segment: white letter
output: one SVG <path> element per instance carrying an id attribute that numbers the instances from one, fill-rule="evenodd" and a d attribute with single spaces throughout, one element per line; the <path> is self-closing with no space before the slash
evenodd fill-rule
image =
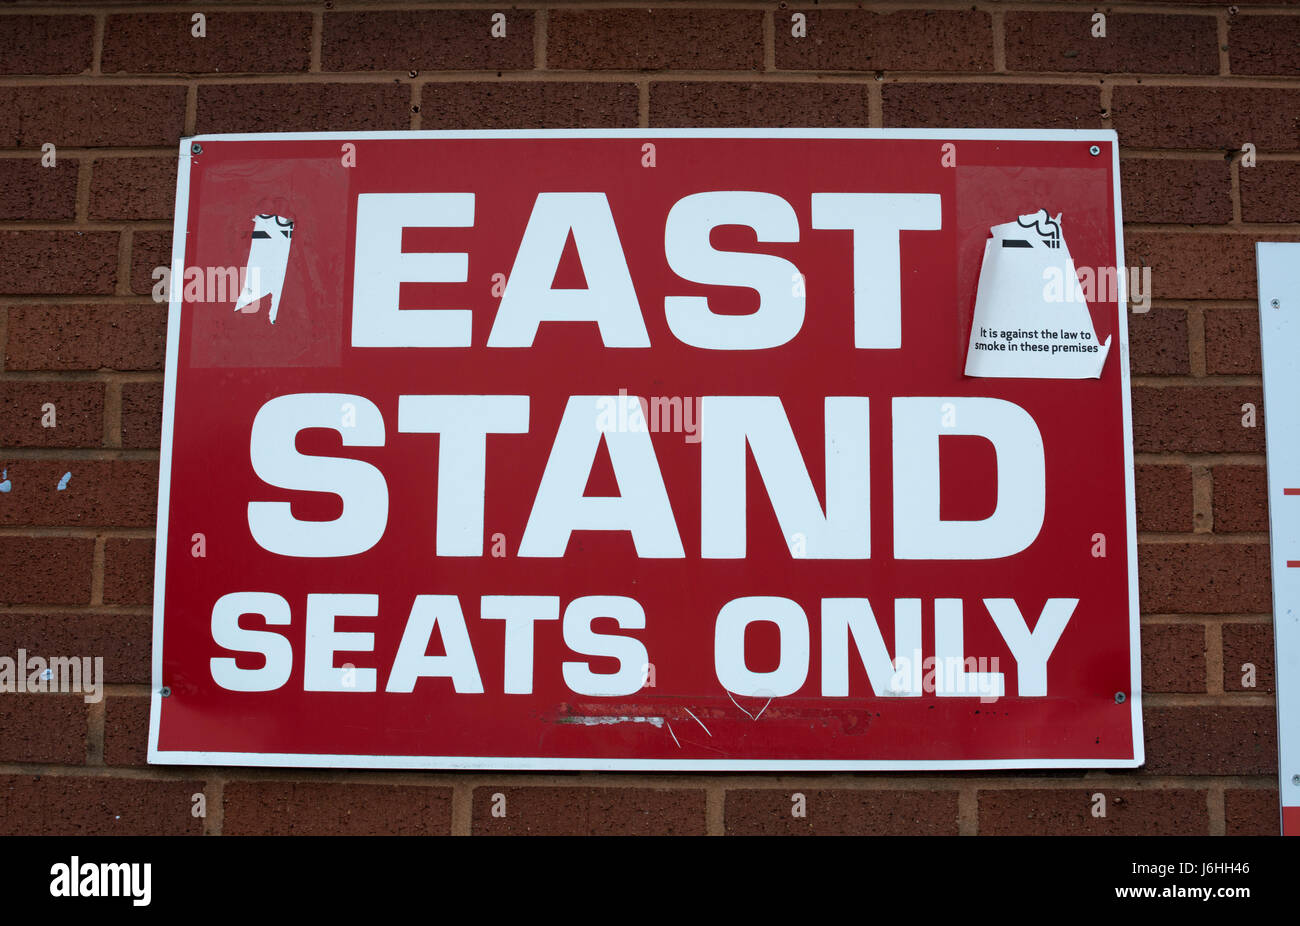
<path id="1" fill-rule="evenodd" d="M 533 689 L 534 622 L 540 620 L 559 620 L 559 600 L 558 596 L 482 596 L 480 618 L 505 620 L 504 671 L 503 692 L 509 694 L 531 694 Z"/>
<path id="2" fill-rule="evenodd" d="M 527 433 L 529 423 L 529 397 L 521 395 L 401 395 L 398 400 L 399 432 L 440 433 L 438 456 L 436 550 L 437 556 L 481 556 L 483 547 L 486 452 L 486 435 L 490 433 Z"/>
<path id="3" fill-rule="evenodd" d="M 963 612 L 962 599 L 940 598 L 934 601 L 935 627 L 936 695 L 941 696 L 982 696 L 986 698 L 1002 698 L 1005 692 L 1005 682 L 1003 672 L 969 673 L 965 671 Z"/>
<path id="4" fill-rule="evenodd" d="M 374 634 L 367 632 L 344 632 L 335 630 L 335 618 L 341 616 L 375 617 L 378 612 L 378 596 L 370 594 L 307 594 L 304 691 L 343 691 L 376 692 L 376 670 L 372 668 L 345 669 L 333 666 L 336 652 L 371 652 L 374 647 Z M 344 673 L 354 673 L 354 679 L 344 679 Z"/>
<path id="5" fill-rule="evenodd" d="M 457 693 L 480 693 L 484 691 L 458 598 L 453 595 L 416 595 L 385 690 L 389 692 L 412 692 L 418 677 L 450 677 Z M 445 656 L 427 656 L 426 652 L 435 626 L 439 631 L 446 652 Z"/>
<path id="6" fill-rule="evenodd" d="M 746 446 L 748 442 L 784 536 L 801 535 L 806 539 L 804 555 L 808 558 L 845 559 L 870 557 L 868 435 L 869 402 L 865 397 L 826 397 L 825 402 L 826 513 L 822 509 L 780 399 L 772 396 L 704 396 L 699 425 L 702 447 L 702 502 L 701 539 L 703 558 L 743 558 L 746 554 Z"/>
<path id="7" fill-rule="evenodd" d="M 539 193 L 509 276 L 488 341 L 488 347 L 531 347 L 541 321 L 595 321 L 606 347 L 650 347 L 650 341 L 605 193 Z M 551 289 L 570 231 L 574 239 L 588 287 L 584 289 Z"/>
<path id="8" fill-rule="evenodd" d="M 847 697 L 849 693 L 848 640 L 852 634 L 872 688 L 877 696 L 919 696 L 923 693 L 900 678 L 896 684 L 894 663 L 890 656 L 868 599 L 864 598 L 822 598 L 821 652 L 822 670 L 822 695 L 828 697 Z M 895 599 L 894 608 L 895 619 L 894 648 L 899 657 L 921 650 L 921 599 Z"/>
<path id="9" fill-rule="evenodd" d="M 1032 417 L 1021 407 L 1001 399 L 978 397 L 897 397 L 893 399 L 894 552 L 896 559 L 991 559 L 1011 556 L 1027 548 L 1038 537 L 1045 511 L 1045 467 L 1042 437 Z M 995 511 L 985 520 L 940 520 L 939 434 L 974 435 L 987 438 L 994 446 L 997 464 L 997 498 Z M 941 421 L 943 403 L 954 403 L 956 426 L 944 427 Z"/>
<path id="10" fill-rule="evenodd" d="M 644 629 L 646 616 L 640 604 L 632 598 L 617 596 L 587 596 L 573 600 L 564 611 L 563 632 L 565 644 L 574 652 L 582 655 L 612 657 L 619 660 L 619 669 L 612 673 L 595 673 L 583 662 L 565 662 L 562 666 L 564 680 L 571 690 L 578 694 L 593 696 L 624 696 L 633 694 L 643 687 L 642 667 L 649 663 L 648 652 L 641 641 L 632 637 L 596 634 L 590 625 L 596 618 L 611 617 L 623 629 Z"/>
<path id="11" fill-rule="evenodd" d="M 854 336 L 856 348 L 897 349 L 901 347 L 901 299 L 900 232 L 904 230 L 939 230 L 942 226 L 941 198 L 938 194 L 814 193 L 812 197 L 812 227 L 818 229 L 851 229 L 853 233 Z"/>
<path id="12" fill-rule="evenodd" d="M 361 396 L 323 393 L 281 395 L 266 402 L 255 416 L 250 435 L 250 456 L 254 471 L 264 482 L 279 488 L 336 494 L 343 500 L 343 512 L 334 521 L 300 521 L 293 517 L 290 502 L 249 502 L 248 519 L 251 536 L 264 550 L 286 556 L 309 557 L 335 557 L 359 554 L 373 547 L 383 537 L 388 515 L 388 491 L 382 472 L 366 461 L 299 454 L 294 446 L 298 431 L 310 428 L 328 428 L 340 434 L 343 446 L 383 446 L 385 438 L 383 418 L 374 404 Z M 339 422 L 338 408 L 345 402 L 352 402 L 357 408 L 357 425 L 344 428 Z"/>
<path id="13" fill-rule="evenodd" d="M 619 416 L 629 403 L 641 414 L 637 396 L 570 396 L 518 550 L 521 557 L 562 557 L 573 530 L 630 531 L 639 558 L 681 558 L 685 556 L 649 433 L 643 428 L 618 428 L 616 422 L 609 422 L 608 402 L 621 403 Z M 584 497 L 584 492 L 602 437 L 606 443 L 619 491 L 618 496 Z"/>
<path id="14" fill-rule="evenodd" d="M 402 253 L 402 229 L 410 227 L 472 227 L 474 222 L 474 193 L 362 193 L 357 196 L 356 243 L 353 298 L 352 343 L 354 347 L 469 347 L 471 342 L 471 311 L 467 309 L 447 309 L 399 310 L 400 283 L 462 283 L 468 280 L 468 255 L 464 253 Z"/>
<path id="15" fill-rule="evenodd" d="M 50 890 L 51 896 L 64 897 L 71 896 L 69 884 L 73 881 L 68 863 L 57 863 L 51 867 L 49 872 L 55 876 L 51 881 Z"/>
<path id="16" fill-rule="evenodd" d="M 984 603 L 1017 663 L 1018 693 L 1022 696 L 1047 696 L 1047 663 L 1065 627 L 1078 603 L 1078 599 L 1066 598 L 1048 599 L 1032 631 L 1028 631 L 1026 623 L 1014 599 L 984 599 Z"/>
<path id="17" fill-rule="evenodd" d="M 803 684 L 807 675 L 810 653 L 809 630 L 805 613 L 795 601 L 778 597 L 745 597 L 729 601 L 719 612 L 715 629 L 715 668 L 717 676 L 724 688 L 737 694 L 758 697 L 781 697 L 795 693 Z M 777 668 L 769 672 L 753 672 L 747 667 L 744 650 L 746 626 L 755 621 L 768 621 L 776 624 L 780 632 L 780 659 Z"/>
<path id="18" fill-rule="evenodd" d="M 266 624 L 288 626 L 291 621 L 290 609 L 286 600 L 279 595 L 261 592 L 239 592 L 224 595 L 214 603 L 211 619 L 212 640 L 221 648 L 242 653 L 259 653 L 265 658 L 265 665 L 255 669 L 241 669 L 234 658 L 219 657 L 210 659 L 210 669 L 214 681 L 225 690 L 250 692 L 275 690 L 284 685 L 290 677 L 293 660 L 292 644 L 282 635 L 272 631 L 245 629 L 238 625 L 239 618 L 245 614 L 259 614 Z"/>
<path id="19" fill-rule="evenodd" d="M 684 343 L 698 348 L 743 350 L 764 349 L 786 344 L 799 332 L 804 318 L 805 297 L 794 293 L 789 281 L 801 275 L 797 267 L 786 259 L 766 254 L 717 251 L 710 243 L 711 229 L 723 225 L 742 225 L 754 229 L 757 242 L 798 242 L 799 220 L 788 202 L 776 194 L 741 191 L 718 191 L 688 195 L 677 202 L 670 211 L 665 224 L 665 255 L 670 268 L 682 278 L 702 284 L 751 288 L 759 292 L 759 308 L 746 315 L 718 315 L 710 310 L 707 296 L 667 296 L 664 301 L 667 324 L 674 335 Z"/>

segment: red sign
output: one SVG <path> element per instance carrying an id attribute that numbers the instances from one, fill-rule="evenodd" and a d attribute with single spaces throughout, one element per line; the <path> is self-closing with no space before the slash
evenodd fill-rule
<path id="1" fill-rule="evenodd" d="M 1133 478 L 1116 140 L 1113 131 L 604 130 L 209 136 L 183 143 L 174 241 L 159 512 L 150 762 L 455 768 L 904 769 L 1137 766 L 1142 760 Z"/>

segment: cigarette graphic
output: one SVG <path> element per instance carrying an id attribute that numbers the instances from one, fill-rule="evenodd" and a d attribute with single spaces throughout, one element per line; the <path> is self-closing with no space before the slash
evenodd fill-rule
<path id="1" fill-rule="evenodd" d="M 238 311 L 270 294 L 269 322 L 275 324 L 292 240 L 294 221 L 277 215 L 259 214 L 253 220 L 254 229 L 252 233 L 243 286 L 234 309 Z"/>

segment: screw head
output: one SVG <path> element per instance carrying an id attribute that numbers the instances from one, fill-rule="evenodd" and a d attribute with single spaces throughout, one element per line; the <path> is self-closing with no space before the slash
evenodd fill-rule
<path id="1" fill-rule="evenodd" d="M 164 687 L 160 689 L 160 695 L 165 698 L 170 697 L 171 693 L 171 689 L 165 685 Z"/>
<path id="2" fill-rule="evenodd" d="M 191 149 L 193 154 L 197 155 L 202 153 L 202 148 L 201 144 L 197 143 L 193 143 Z"/>
<path id="3" fill-rule="evenodd" d="M 1120 704 L 1124 703 L 1126 700 L 1126 694 L 1123 692 L 1115 692 L 1114 699 L 1115 703 Z"/>
<path id="4" fill-rule="evenodd" d="M 1293 775 L 1292 780 L 1293 785 L 1300 785 L 1300 774 L 1296 774 L 1298 775 Z"/>
<path id="5" fill-rule="evenodd" d="M 1090 155 L 1094 156 L 1098 156 L 1100 153 L 1100 148 L 1096 145 L 1092 145 L 1089 149 Z"/>
<path id="6" fill-rule="evenodd" d="M 1270 305 L 1273 309 L 1280 309 L 1280 300 L 1275 298 L 1271 300 Z"/>

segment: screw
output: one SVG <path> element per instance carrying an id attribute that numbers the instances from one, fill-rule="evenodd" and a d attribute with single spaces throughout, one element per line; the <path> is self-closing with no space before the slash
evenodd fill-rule
<path id="1" fill-rule="evenodd" d="M 171 689 L 165 686 L 159 690 L 160 695 L 165 698 L 170 697 L 171 693 Z"/>
<path id="2" fill-rule="evenodd" d="M 1296 774 L 1298 775 L 1293 775 L 1292 782 L 1295 785 L 1300 785 L 1300 774 Z"/>
<path id="3" fill-rule="evenodd" d="M 1280 300 L 1275 298 L 1271 300 L 1270 305 L 1273 309 L 1280 309 Z"/>
<path id="4" fill-rule="evenodd" d="M 202 153 L 202 146 L 198 143 L 193 143 L 191 149 L 193 154 L 197 155 Z"/>
<path id="5" fill-rule="evenodd" d="M 1115 703 L 1120 704 L 1124 703 L 1126 700 L 1126 696 L 1124 692 L 1116 692 L 1114 696 Z"/>
<path id="6" fill-rule="evenodd" d="M 1098 156 L 1100 152 L 1100 148 L 1096 145 L 1092 145 L 1089 150 L 1090 155 L 1094 156 Z"/>

